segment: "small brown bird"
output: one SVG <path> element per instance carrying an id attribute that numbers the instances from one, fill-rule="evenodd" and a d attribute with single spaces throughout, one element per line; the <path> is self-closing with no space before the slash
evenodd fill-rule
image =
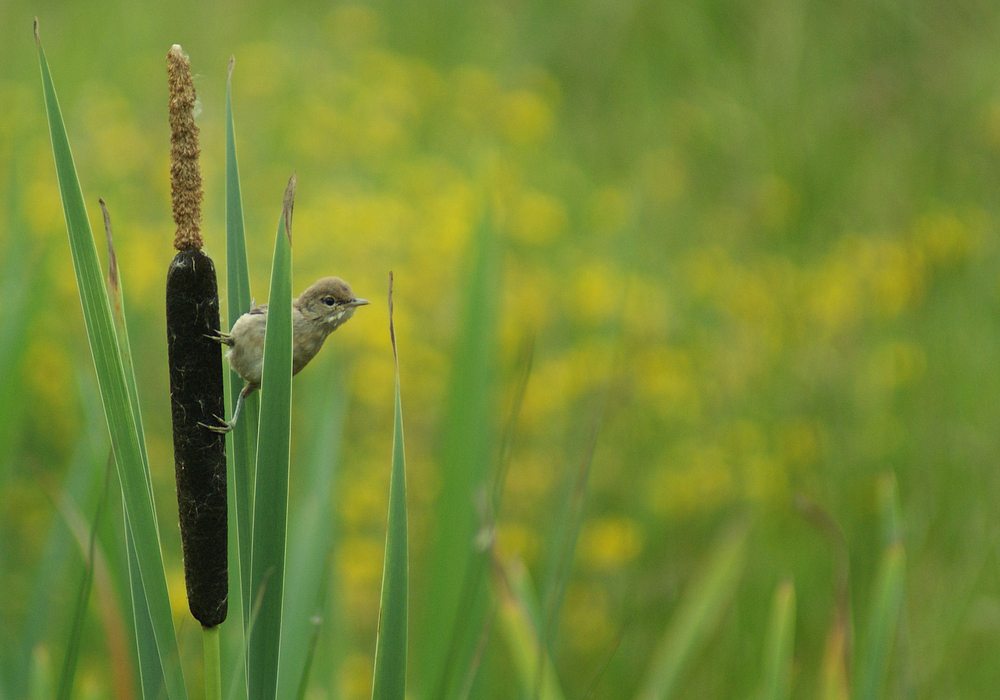
<path id="1" fill-rule="evenodd" d="M 369 304 L 368 300 L 356 297 L 348 283 L 339 277 L 326 277 L 319 280 L 293 300 L 292 318 L 293 322 L 293 375 L 298 373 L 316 356 L 328 335 L 352 317 L 357 307 Z M 225 355 L 230 365 L 247 383 L 239 395 L 232 419 L 219 426 L 205 426 L 217 432 L 229 432 L 235 427 L 245 397 L 260 387 L 261 382 L 267 310 L 267 304 L 254 307 L 237 319 L 230 333 L 218 333 L 215 339 L 231 348 Z"/>

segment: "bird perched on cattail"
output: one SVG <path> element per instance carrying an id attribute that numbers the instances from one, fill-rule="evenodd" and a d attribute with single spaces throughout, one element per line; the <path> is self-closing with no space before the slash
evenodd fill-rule
<path id="1" fill-rule="evenodd" d="M 368 300 L 356 297 L 348 283 L 339 277 L 326 277 L 318 280 L 293 301 L 293 375 L 302 370 L 318 353 L 328 335 L 352 317 L 357 307 L 369 304 Z M 229 333 L 218 333 L 213 339 L 232 348 L 225 355 L 231 367 L 247 382 L 240 394 L 231 421 L 210 428 L 218 432 L 230 432 L 236 424 L 245 397 L 260 387 L 262 371 L 267 312 L 267 304 L 254 307 L 238 319 Z"/>

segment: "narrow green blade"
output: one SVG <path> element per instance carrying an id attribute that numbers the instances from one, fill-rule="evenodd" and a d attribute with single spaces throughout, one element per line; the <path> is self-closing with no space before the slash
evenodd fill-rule
<path id="1" fill-rule="evenodd" d="M 162 695 L 165 679 L 157 657 L 156 640 L 135 557 L 135 546 L 131 528 L 125 527 L 125 536 L 132 595 L 133 618 L 140 662 L 139 670 L 144 696 L 155 697 Z M 108 292 L 112 305 L 114 322 L 125 371 L 125 376 L 134 416 L 139 434 L 143 434 L 136 383 L 127 329 L 124 294 L 121 286 L 113 240 L 110 215 L 103 199 L 98 199 L 102 209 L 108 248 Z M 144 473 L 155 515 L 155 503 L 152 499 L 152 486 L 144 441 L 140 440 Z M 127 511 L 124 517 L 128 524 Z"/>
<path id="2" fill-rule="evenodd" d="M 251 616 L 250 571 L 252 532 L 253 481 L 258 433 L 259 395 L 255 392 L 244 400 L 242 418 L 227 439 L 227 483 L 231 525 L 229 531 L 230 612 L 242 625 L 227 625 L 222 631 L 223 661 L 225 668 L 222 676 L 230 685 L 226 693 L 227 697 L 244 697 L 247 693 L 246 643 Z M 252 304 L 249 276 L 231 94 L 234 57 L 231 57 L 227 76 L 226 99 L 226 194 L 227 312 L 229 329 Z M 229 410 L 231 414 L 244 383 L 239 375 L 230 368 L 228 375 Z"/>
<path id="3" fill-rule="evenodd" d="M 249 695 L 252 700 L 274 699 L 276 693 L 281 625 L 287 519 L 287 506 L 290 447 L 292 356 L 291 261 L 290 231 L 296 179 L 293 174 L 286 190 L 282 214 L 277 233 L 268 306 L 261 389 L 260 431 L 257 449 L 256 483 L 253 516 L 253 543 L 251 557 L 251 596 L 247 603 L 259 607 L 250 628 L 248 662 L 248 679 Z"/>
<path id="4" fill-rule="evenodd" d="M 665 699 L 671 697 L 676 690 L 682 674 L 708 641 L 733 597 L 745 562 L 748 533 L 746 527 L 741 526 L 726 533 L 711 552 L 704 570 L 689 583 L 654 656 L 642 690 L 638 696 L 641 700 Z"/>
<path id="5" fill-rule="evenodd" d="M 136 564 L 141 574 L 142 593 L 145 597 L 169 698 L 185 698 L 186 694 L 173 625 L 154 512 L 144 462 L 140 436 L 126 380 L 125 372 L 95 245 L 59 105 L 42 47 L 37 42 L 51 139 L 69 237 L 70 246 L 93 357 L 135 547 Z"/>
<path id="6" fill-rule="evenodd" d="M 97 531 L 108 501 L 106 488 L 99 499 L 88 537 L 87 553 L 83 578 L 78 590 L 77 603 L 74 612 L 69 641 L 66 646 L 66 651 L 59 684 L 58 698 L 67 699 L 71 698 L 80 651 L 83 647 L 83 629 L 91 591 L 93 587 L 95 562 L 95 551 L 97 544 Z"/>
<path id="7" fill-rule="evenodd" d="M 574 475 L 562 509 L 562 517 L 558 519 L 547 568 L 543 612 L 539 621 L 540 644 L 548 649 L 553 647 L 564 594 L 569 581 L 571 569 L 575 558 L 577 543 L 583 523 L 590 473 L 603 414 L 603 406 L 595 415 L 586 449 L 578 469 Z"/>
<path id="8" fill-rule="evenodd" d="M 252 601 L 250 590 L 251 517 L 253 500 L 255 455 L 258 436 L 259 398 L 256 392 L 246 398 L 243 408 L 243 417 L 231 433 L 233 487 L 236 530 L 238 550 L 231 553 L 230 560 L 237 565 L 230 567 L 230 574 L 241 586 L 241 601 Z M 250 288 L 239 173 L 235 140 L 231 90 L 234 60 L 231 56 L 227 80 L 226 99 L 226 170 L 227 299 L 229 328 L 244 313 L 250 309 L 252 297 Z M 235 371 L 230 370 L 230 410 L 234 407 L 245 382 Z M 250 603 L 241 604 L 244 633 L 249 625 Z M 230 605 L 234 603 L 231 596 Z"/>
<path id="9" fill-rule="evenodd" d="M 771 611 L 769 628 L 765 645 L 765 661 L 763 690 L 761 694 L 761 700 L 785 700 L 790 697 L 792 673 L 792 658 L 794 646 L 795 619 L 796 615 L 794 585 L 790 579 L 779 585 L 775 593 Z"/>
<path id="10" fill-rule="evenodd" d="M 389 302 L 390 335 L 396 361 L 395 382 L 395 415 L 387 532 L 374 671 L 372 700 L 394 700 L 404 698 L 406 678 L 408 608 L 408 556 L 405 461 L 398 361 L 392 315 L 392 277 L 390 272 Z"/>

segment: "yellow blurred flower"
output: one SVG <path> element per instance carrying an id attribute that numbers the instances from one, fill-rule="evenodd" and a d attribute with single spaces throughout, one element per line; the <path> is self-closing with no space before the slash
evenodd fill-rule
<path id="1" fill-rule="evenodd" d="M 378 527 L 384 524 L 385 511 L 388 496 L 386 486 L 372 475 L 365 478 L 350 480 L 344 484 L 340 507 L 344 525 L 349 531 L 362 530 L 372 526 Z"/>
<path id="2" fill-rule="evenodd" d="M 341 546 L 337 552 L 337 566 L 341 579 L 345 610 L 353 612 L 355 618 L 369 619 L 377 616 L 384 554 L 384 540 L 375 537 L 351 535 L 341 539 Z"/>
<path id="3" fill-rule="evenodd" d="M 166 568 L 165 574 L 172 615 L 176 623 L 178 621 L 186 622 L 190 620 L 190 613 L 188 604 L 187 593 L 184 571 L 181 566 Z"/>
<path id="4" fill-rule="evenodd" d="M 567 287 L 563 303 L 569 315 L 579 321 L 590 324 L 597 324 L 611 319 L 617 312 L 625 298 L 625 290 L 622 286 L 620 272 L 604 261 L 591 261 L 581 265 L 575 270 L 573 279 Z"/>
<path id="5" fill-rule="evenodd" d="M 825 335 L 834 335 L 857 323 L 860 318 L 864 302 L 862 289 L 856 274 L 855 260 L 844 260 L 839 258 L 829 262 L 814 274 L 809 294 L 805 301 L 811 316 L 821 332 Z"/>
<path id="6" fill-rule="evenodd" d="M 502 95 L 499 103 L 501 124 L 504 136 L 511 142 L 517 145 L 530 145 L 543 141 L 550 134 L 554 121 L 554 116 L 551 108 L 540 95 L 530 91 L 521 89 Z"/>
<path id="7" fill-rule="evenodd" d="M 922 255 L 919 251 L 899 242 L 884 240 L 869 244 L 867 252 L 870 257 L 867 261 L 872 304 L 876 312 L 888 318 L 893 318 L 918 302 L 923 295 L 925 272 Z"/>
<path id="8" fill-rule="evenodd" d="M 948 212 L 938 212 L 923 217 L 917 221 L 913 233 L 914 239 L 924 252 L 929 263 L 934 265 L 951 264 L 962 260 L 968 253 L 973 243 L 973 236 L 968 227 L 959 218 Z"/>
<path id="9" fill-rule="evenodd" d="M 370 698 L 372 691 L 372 659 L 370 653 L 366 654 L 359 651 L 353 651 L 346 656 L 342 663 L 340 691 L 341 696 L 350 700 L 358 700 Z"/>
<path id="10" fill-rule="evenodd" d="M 638 522 L 629 517 L 603 517 L 585 523 L 580 535 L 578 551 L 581 564 L 592 570 L 613 570 L 618 569 L 634 560 L 641 552 L 644 540 L 642 529 Z"/>

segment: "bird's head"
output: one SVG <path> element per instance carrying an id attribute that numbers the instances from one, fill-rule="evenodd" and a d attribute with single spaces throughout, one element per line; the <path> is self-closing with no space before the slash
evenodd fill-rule
<path id="1" fill-rule="evenodd" d="M 349 284 L 339 277 L 326 277 L 320 279 L 304 291 L 295 301 L 295 305 L 307 320 L 322 324 L 330 333 L 352 317 L 356 308 L 371 303 L 355 296 Z"/>

